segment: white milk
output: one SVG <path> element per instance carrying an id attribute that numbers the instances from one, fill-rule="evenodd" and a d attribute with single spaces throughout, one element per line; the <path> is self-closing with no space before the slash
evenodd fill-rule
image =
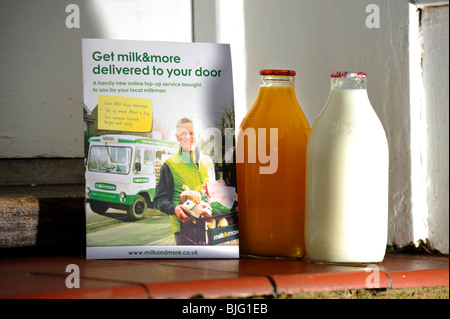
<path id="1" fill-rule="evenodd" d="M 309 259 L 316 262 L 333 263 L 375 263 L 383 260 L 387 242 L 388 218 L 388 190 L 389 156 L 387 140 L 383 127 L 369 101 L 364 79 L 340 78 L 333 79 L 328 101 L 313 126 L 307 147 L 306 212 L 305 229 L 306 249 Z"/>

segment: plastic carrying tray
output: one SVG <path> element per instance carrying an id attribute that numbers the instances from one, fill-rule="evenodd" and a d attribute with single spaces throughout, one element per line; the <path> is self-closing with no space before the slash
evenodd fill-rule
<path id="1" fill-rule="evenodd" d="M 192 245 L 215 245 L 233 240 L 239 238 L 238 221 L 238 211 L 232 211 L 226 214 L 214 215 L 210 217 L 201 217 L 197 218 L 191 215 L 189 221 L 180 223 L 181 233 L 192 242 Z M 228 224 L 225 226 L 219 226 L 219 224 Z M 222 220 L 225 219 L 226 223 Z"/>

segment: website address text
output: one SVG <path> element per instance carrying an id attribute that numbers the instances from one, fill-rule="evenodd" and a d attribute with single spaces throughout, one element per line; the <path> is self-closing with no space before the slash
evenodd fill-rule
<path id="1" fill-rule="evenodd" d="M 131 256 L 158 256 L 162 255 L 167 256 L 197 256 L 199 255 L 198 250 L 155 250 L 150 250 L 134 251 L 130 251 L 127 253 Z"/>

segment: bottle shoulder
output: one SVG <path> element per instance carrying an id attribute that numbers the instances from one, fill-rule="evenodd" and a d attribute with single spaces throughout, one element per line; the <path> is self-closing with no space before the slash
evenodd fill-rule
<path id="1" fill-rule="evenodd" d="M 325 136 L 332 138 L 347 137 L 345 138 L 356 137 L 362 137 L 369 138 L 371 135 L 376 136 L 382 136 L 386 138 L 384 128 L 378 116 L 372 106 L 365 90 L 331 90 L 330 95 L 324 107 L 315 121 L 312 128 L 312 137 L 316 138 L 316 135 Z"/>

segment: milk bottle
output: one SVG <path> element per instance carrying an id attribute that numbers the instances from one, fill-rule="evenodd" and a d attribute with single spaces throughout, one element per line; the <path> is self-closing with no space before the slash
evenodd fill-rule
<path id="1" fill-rule="evenodd" d="M 314 262 L 354 264 L 365 264 L 381 262 L 384 258 L 387 241 L 388 221 L 388 188 L 389 154 L 386 136 L 382 125 L 372 107 L 368 98 L 366 85 L 367 77 L 366 73 L 334 72 L 331 75 L 331 88 L 328 101 L 313 125 L 307 148 L 306 198 L 305 221 L 305 242 L 308 258 Z"/>

